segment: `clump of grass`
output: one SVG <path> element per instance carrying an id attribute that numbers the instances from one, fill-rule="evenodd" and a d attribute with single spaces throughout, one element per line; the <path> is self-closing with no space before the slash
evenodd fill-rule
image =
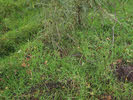
<path id="1" fill-rule="evenodd" d="M 1 17 L 1 23 L 0 28 L 2 28 L 2 30 L 0 34 L 0 57 L 6 56 L 14 52 L 18 49 L 19 45 L 33 39 L 41 29 L 42 28 L 41 21 L 41 15 L 39 14 L 41 10 L 39 7 L 37 11 L 36 8 L 31 7 L 29 8 L 33 8 L 29 10 L 27 6 L 25 8 L 26 3 L 24 2 L 17 2 L 19 1 L 14 2 L 10 1 L 11 2 L 2 1 L 1 2 L 3 6 L 0 7 L 4 9 L 1 9 L 3 15 Z M 17 7 L 16 9 L 11 7 L 13 6 Z M 10 11 L 4 11 L 4 10 L 8 9 Z M 14 10 L 12 11 L 11 12 L 10 10 Z M 32 2 L 33 4 L 35 3 L 33 2 Z"/>
<path id="2" fill-rule="evenodd" d="M 112 31 L 112 27 L 116 25 L 113 23 L 116 23 L 120 24 L 115 15 L 108 12 L 108 8 L 105 7 L 104 4 L 109 4 L 110 2 L 108 3 L 103 0 L 98 1 L 96 0 L 89 1 L 87 0 L 81 0 L 83 1 L 77 0 L 78 1 L 72 0 L 71 1 L 65 0 L 61 1 L 56 0 L 52 0 L 48 2 L 44 5 L 42 4 L 44 8 L 44 13 L 45 17 L 44 22 L 44 29 L 42 33 L 45 42 L 48 41 L 51 43 L 53 48 L 58 49 L 64 48 L 63 45 L 63 43 L 66 43 L 66 45 L 69 44 L 70 40 L 72 43 L 73 41 L 72 46 L 73 44 L 78 46 L 79 42 L 75 39 L 75 35 L 77 31 L 82 30 L 96 30 L 96 28 L 97 26 L 100 30 L 99 24 L 100 26 L 103 22 L 102 29 L 109 31 Z M 104 22 L 106 22 L 107 25 L 106 26 Z M 113 7 L 112 10 L 114 10 Z M 95 15 L 94 13 L 95 11 Z M 94 23 L 94 27 L 93 25 Z M 113 3 L 112 4 L 113 6 Z M 117 19 L 117 22 L 116 21 Z M 64 41 L 65 39 L 65 42 Z"/>
<path id="3" fill-rule="evenodd" d="M 42 27 L 40 26 L 36 23 L 35 24 L 27 25 L 29 27 L 26 27 L 26 26 L 19 29 L 20 30 L 11 31 L 7 33 L 5 34 L 7 35 L 2 36 L 0 39 L 0 53 L 1 57 L 5 55 L 9 55 L 11 53 L 9 52 L 14 52 L 17 48 L 18 50 L 17 46 L 21 44 L 19 43 L 23 43 L 29 40 L 30 40 L 35 37 L 35 36 L 39 30 L 39 27 Z"/>

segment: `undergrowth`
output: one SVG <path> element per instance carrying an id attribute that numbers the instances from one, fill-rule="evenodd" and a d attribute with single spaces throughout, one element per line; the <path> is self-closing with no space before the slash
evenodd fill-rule
<path id="1" fill-rule="evenodd" d="M 133 86 L 132 82 L 125 81 L 125 82 L 118 80 L 114 71 L 115 67 L 119 64 L 123 63 L 123 61 L 125 66 L 133 65 L 133 34 L 132 36 L 133 30 L 132 31 L 133 24 L 132 1 L 128 1 L 119 0 L 119 2 L 114 0 L 110 1 L 100 0 L 54 0 L 45 1 L 41 0 L 28 0 L 30 1 L 22 0 L 0 0 L 0 69 L 0 99 L 18 99 L 22 100 L 27 99 L 36 100 L 47 100 L 56 99 L 54 100 L 76 99 L 87 100 L 85 99 L 94 100 L 101 100 L 105 99 L 110 100 L 129 100 L 133 99 L 133 92 L 132 90 Z"/>

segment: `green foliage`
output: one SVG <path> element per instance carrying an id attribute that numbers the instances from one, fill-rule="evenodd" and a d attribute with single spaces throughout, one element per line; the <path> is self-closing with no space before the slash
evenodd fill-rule
<path id="1" fill-rule="evenodd" d="M 17 2 L 9 1 L 11 2 L 1 1 L 1 4 L 4 5 L 0 7 L 4 9 L 1 9 L 1 22 L 0 27 L 2 30 L 0 32 L 0 57 L 6 56 L 14 52 L 18 49 L 19 45 L 33 39 L 40 30 L 42 28 L 41 21 L 41 15 L 39 13 L 41 9 L 39 7 L 37 11 L 36 8 L 30 10 L 26 7 L 23 5 L 22 7 L 22 4 L 24 4 L 27 5 L 23 2 L 21 2 L 15 1 Z M 15 10 L 15 7 L 19 7 L 17 8 Z M 6 11 L 6 9 L 9 10 L 9 11 Z M 14 7 L 14 8 L 12 7 L 13 5 Z M 13 11 L 10 11 L 11 9 Z M 3 19 L 2 17 L 3 15 Z M 21 9 L 18 9 L 19 8 Z"/>
<path id="2" fill-rule="evenodd" d="M 115 67 L 117 67 L 117 64 L 129 66 L 133 66 L 133 41 L 132 28 L 133 18 L 132 9 L 132 1 L 114 0 L 108 1 L 110 0 L 15 0 L 0 0 L 0 15 L 0 62 L 0 99 L 31 99 L 50 100 L 54 98 L 55 100 L 74 99 L 82 99 L 80 100 L 89 99 L 109 99 L 107 98 L 122 100 L 131 100 L 133 97 L 133 84 L 127 81 L 123 82 L 117 79 L 116 75 L 114 71 Z"/>
<path id="3" fill-rule="evenodd" d="M 35 26 L 34 24 L 28 25 L 19 29 L 20 30 L 11 31 L 7 33 L 5 34 L 7 35 L 2 36 L 0 39 L 0 56 L 9 55 L 10 52 L 14 52 L 17 48 L 18 44 L 19 46 L 21 42 L 22 43 L 32 39 L 32 38 L 36 36 L 36 35 L 39 30 L 39 26 L 40 27 L 36 22 Z"/>

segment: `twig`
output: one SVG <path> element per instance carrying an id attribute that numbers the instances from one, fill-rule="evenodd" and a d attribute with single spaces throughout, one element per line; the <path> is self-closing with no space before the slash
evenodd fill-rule
<path id="1" fill-rule="evenodd" d="M 74 43 L 78 43 L 76 41 L 73 37 L 68 34 L 67 35 Z"/>
<path id="2" fill-rule="evenodd" d="M 114 45 L 114 32 L 115 24 L 112 28 L 113 35 L 112 33 L 113 37 L 112 35 L 113 38 L 112 41 L 113 47 Z"/>
<path id="3" fill-rule="evenodd" d="M 114 17 L 115 15 L 114 19 L 114 23 L 115 22 L 113 27 L 112 28 L 112 34 L 113 32 L 112 36 L 113 34 L 112 39 L 113 37 L 112 42 L 113 47 L 114 45 L 114 43 L 115 39 L 114 41 L 115 36 L 114 38 L 115 31 L 114 33 L 116 23 L 118 22 L 119 24 L 119 22 L 116 17 L 116 11 Z M 120 22 L 120 24 L 121 24 L 121 23 Z"/>

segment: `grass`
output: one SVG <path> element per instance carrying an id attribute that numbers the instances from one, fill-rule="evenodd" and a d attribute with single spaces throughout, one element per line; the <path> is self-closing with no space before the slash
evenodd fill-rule
<path id="1" fill-rule="evenodd" d="M 103 12 L 96 7 L 88 8 L 91 10 L 82 11 L 81 20 L 80 24 L 78 14 L 76 9 L 76 5 L 80 4 L 84 5 L 84 2 L 78 2 L 74 7 L 72 2 L 69 4 L 64 5 L 64 2 L 55 2 L 53 1 L 45 2 L 46 6 L 42 2 L 41 0 L 36 1 L 34 0 L 26 1 L 18 0 L 14 2 L 13 0 L 0 0 L 0 14 L 3 16 L 0 16 L 0 99 L 18 99 L 22 100 L 29 99 L 50 100 L 54 98 L 55 100 L 76 99 L 87 100 L 85 99 L 94 100 L 104 99 L 131 100 L 133 97 L 133 83 L 128 81 L 124 82 L 117 79 L 113 69 L 111 67 L 112 63 L 116 67 L 118 63 L 123 63 L 127 65 L 133 65 L 133 32 L 132 28 L 133 26 L 132 1 L 123 2 L 119 3 L 116 0 L 106 4 L 106 6 L 102 5 L 100 6 L 104 9 L 107 9 L 108 12 L 115 13 L 117 18 L 121 24 L 117 23 L 116 24 L 111 19 L 110 21 L 110 16 L 104 15 Z M 116 9 L 109 6 L 110 3 L 116 3 Z M 113 33 L 114 31 L 114 39 L 114 43 L 112 42 L 113 38 Z M 117 60 L 121 61 L 116 63 Z M 112 28 L 115 25 L 114 30 Z M 90 5 L 94 6 L 93 3 Z M 66 16 L 63 15 L 65 12 Z M 121 6 L 124 2 L 125 4 Z M 69 10 L 67 9 L 69 6 Z"/>

